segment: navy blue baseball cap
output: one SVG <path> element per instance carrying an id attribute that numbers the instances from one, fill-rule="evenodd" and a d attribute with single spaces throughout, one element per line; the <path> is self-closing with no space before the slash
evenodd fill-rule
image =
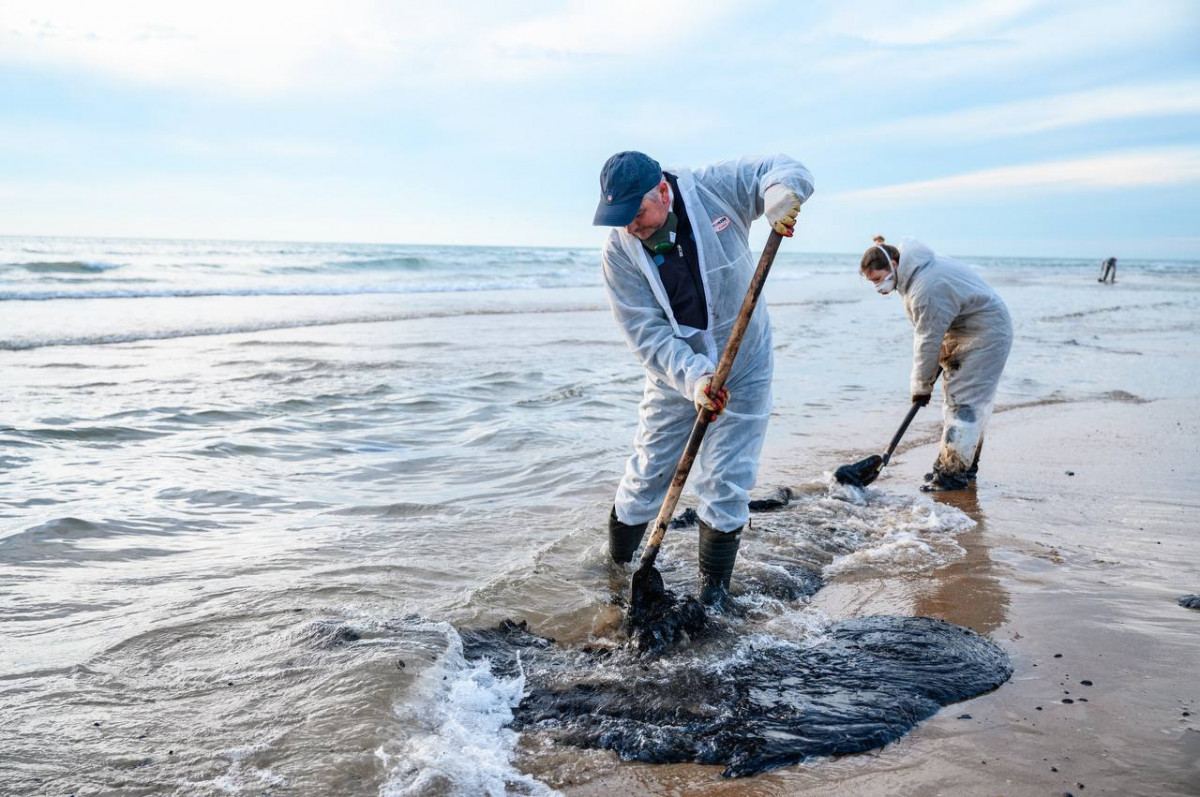
<path id="1" fill-rule="evenodd" d="M 643 153 L 632 151 L 625 151 L 613 155 L 603 166 L 600 177 L 601 195 L 592 226 L 625 227 L 635 219 L 640 208 L 643 197 L 663 180 L 663 173 L 659 163 Z"/>

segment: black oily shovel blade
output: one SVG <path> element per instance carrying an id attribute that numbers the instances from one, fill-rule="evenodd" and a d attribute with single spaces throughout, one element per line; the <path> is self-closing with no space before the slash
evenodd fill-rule
<path id="1" fill-rule="evenodd" d="M 840 484 L 858 487 L 864 487 L 872 483 L 879 475 L 884 465 L 883 457 L 879 455 L 873 455 L 855 463 L 839 467 L 835 472 L 835 478 Z"/>
<path id="2" fill-rule="evenodd" d="M 688 596 L 682 599 L 666 588 L 662 576 L 654 566 L 646 564 L 640 567 L 633 573 L 631 597 L 625 622 L 630 636 L 640 653 L 654 655 L 669 649 L 677 642 L 692 638 L 704 630 L 709 623 L 703 607 L 694 597 Z"/>

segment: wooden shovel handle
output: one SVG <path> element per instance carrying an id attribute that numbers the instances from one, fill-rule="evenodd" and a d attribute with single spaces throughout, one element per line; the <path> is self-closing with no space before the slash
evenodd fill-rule
<path id="1" fill-rule="evenodd" d="M 911 406 L 903 422 L 891 441 L 885 453 L 882 458 L 882 465 L 887 465 L 895 451 L 899 443 L 921 406 L 923 406 L 915 401 Z"/>
<path id="2" fill-rule="evenodd" d="M 892 439 L 888 448 L 882 458 L 882 465 L 884 466 L 888 464 L 899 443 L 918 411 L 923 405 L 914 401 L 901 426 Z M 942 370 L 940 367 L 936 376 L 935 374 L 934 383 L 942 375 Z"/>

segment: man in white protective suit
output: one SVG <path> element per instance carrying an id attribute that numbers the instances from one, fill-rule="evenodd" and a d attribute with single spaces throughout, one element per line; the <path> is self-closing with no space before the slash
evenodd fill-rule
<path id="1" fill-rule="evenodd" d="M 966 489 L 975 482 L 985 428 L 992 412 L 999 381 L 1012 345 L 1013 329 L 1006 305 L 991 287 L 968 266 L 953 259 L 937 256 L 928 246 L 906 237 L 899 248 L 886 244 L 875 244 L 864 253 L 859 269 L 882 295 L 896 290 L 903 297 L 906 313 L 914 327 L 913 362 L 911 377 L 912 402 L 927 405 L 939 373 L 943 375 L 944 427 L 938 457 L 922 488 L 923 492 Z"/>
<path id="2" fill-rule="evenodd" d="M 708 389 L 758 263 L 747 244 L 751 223 L 763 214 L 778 233 L 791 237 L 801 204 L 813 193 L 813 178 L 803 165 L 784 155 L 716 163 L 695 171 L 684 168 L 663 170 L 655 160 L 639 152 L 620 152 L 608 160 L 601 171 L 601 196 L 593 224 L 613 227 L 602 252 L 604 283 L 616 320 L 646 376 L 634 444 L 609 517 L 609 551 L 614 562 L 630 563 L 650 522 L 657 515 L 700 407 L 722 413 L 709 427 L 692 472 L 692 484 L 698 494 L 700 595 L 707 604 L 719 603 L 728 588 L 748 510 L 749 492 L 754 484 L 771 406 L 772 348 L 767 306 L 760 301 L 751 319 L 724 390 L 718 395 Z"/>

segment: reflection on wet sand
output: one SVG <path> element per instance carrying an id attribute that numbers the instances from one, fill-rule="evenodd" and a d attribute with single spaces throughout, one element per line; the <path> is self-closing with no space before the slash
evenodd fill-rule
<path id="1" fill-rule="evenodd" d="M 935 493 L 934 501 L 957 508 L 975 520 L 977 525 L 973 529 L 960 533 L 957 540 L 964 550 L 964 556 L 933 572 L 927 581 L 914 586 L 914 615 L 940 618 L 952 623 L 968 627 L 981 634 L 988 634 L 1005 622 L 1010 600 L 1009 594 L 993 571 L 989 547 L 986 542 L 987 524 L 975 490 Z"/>

